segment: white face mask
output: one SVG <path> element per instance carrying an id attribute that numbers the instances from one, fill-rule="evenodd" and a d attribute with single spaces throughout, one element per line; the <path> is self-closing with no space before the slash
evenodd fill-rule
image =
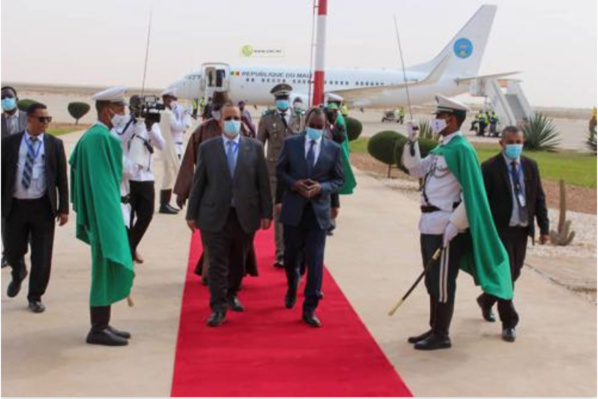
<path id="1" fill-rule="evenodd" d="M 220 120 L 221 116 L 220 111 L 212 111 L 212 115 L 213 119 L 218 120 Z"/>
<path id="2" fill-rule="evenodd" d="M 442 119 L 434 118 L 430 123 L 430 127 L 435 134 L 440 134 L 447 126 L 446 120 Z"/>
<path id="3" fill-rule="evenodd" d="M 130 118 L 128 115 L 124 114 L 116 114 L 110 119 L 114 129 L 120 130 L 123 129 L 129 120 Z"/>

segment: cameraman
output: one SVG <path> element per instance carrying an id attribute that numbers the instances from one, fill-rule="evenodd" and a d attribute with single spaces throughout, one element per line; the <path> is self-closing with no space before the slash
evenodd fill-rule
<path id="1" fill-rule="evenodd" d="M 131 207 L 130 226 L 129 232 L 130 244 L 133 258 L 136 263 L 143 263 L 143 259 L 137 251 L 137 247 L 148 228 L 153 217 L 155 202 L 154 171 L 154 148 L 163 149 L 165 145 L 165 140 L 158 125 L 160 118 L 159 111 L 155 104 L 147 103 L 132 96 L 131 101 L 131 107 L 132 115 L 136 120 L 134 132 L 128 143 L 129 156 L 133 165 L 133 172 L 130 178 L 130 188 L 129 203 Z"/>

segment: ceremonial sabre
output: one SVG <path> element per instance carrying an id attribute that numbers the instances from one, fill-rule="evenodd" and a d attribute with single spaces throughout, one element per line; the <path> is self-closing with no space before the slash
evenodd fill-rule
<path id="1" fill-rule="evenodd" d="M 407 298 L 417 286 L 432 266 L 434 262 L 440 258 L 441 254 L 445 247 L 439 247 L 435 252 L 424 269 L 424 270 L 419 276 L 414 283 L 409 289 L 406 293 L 390 311 L 388 314 L 390 316 L 394 315 L 394 314 Z"/>

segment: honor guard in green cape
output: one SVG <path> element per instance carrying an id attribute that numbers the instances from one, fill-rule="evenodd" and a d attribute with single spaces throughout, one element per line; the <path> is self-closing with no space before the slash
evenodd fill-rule
<path id="1" fill-rule="evenodd" d="M 275 99 L 275 109 L 266 111 L 262 116 L 259 123 L 258 132 L 258 139 L 267 146 L 266 152 L 266 156 L 272 194 L 272 198 L 276 198 L 276 168 L 280 151 L 281 151 L 285 138 L 291 135 L 301 133 L 303 125 L 303 115 L 299 115 L 290 108 L 289 99 L 293 88 L 288 84 L 282 83 L 273 87 L 271 91 Z M 284 268 L 284 249 L 282 225 L 276 220 L 275 225 L 275 243 L 276 247 L 275 262 L 274 266 L 278 268 Z"/>
<path id="2" fill-rule="evenodd" d="M 483 291 L 498 298 L 510 299 L 513 295 L 508 256 L 498 236 L 489 207 L 481 171 L 476 152 L 460 131 L 461 126 L 465 119 L 468 107 L 460 102 L 438 95 L 434 119 L 430 126 L 440 137 L 440 143 L 428 156 L 422 159 L 412 123 L 408 122 L 409 144 L 405 146 L 402 157 L 403 163 L 411 175 L 424 180 L 421 200 L 420 239 L 423 264 L 427 265 L 437 250 L 442 249 L 441 258 L 435 262 L 424 278 L 430 301 L 430 330 L 418 336 L 410 337 L 409 342 L 415 344 L 415 349 L 431 350 L 451 347 L 449 328 L 453 313 L 457 277 L 459 268 L 472 275 L 476 284 L 481 286 Z"/>
<path id="3" fill-rule="evenodd" d="M 130 333 L 115 329 L 109 324 L 112 304 L 129 297 L 134 279 L 133 262 L 127 232 L 121 211 L 121 196 L 120 189 L 123 172 L 123 150 L 121 142 L 110 133 L 110 129 L 120 124 L 125 115 L 125 87 L 116 87 L 100 92 L 93 96 L 98 115 L 98 119 L 88 131 L 78 141 L 70 158 L 71 172 L 71 200 L 76 216 L 76 237 L 91 246 L 92 264 L 91 290 L 90 297 L 91 329 L 87 337 L 87 343 L 112 346 L 127 346 Z"/>

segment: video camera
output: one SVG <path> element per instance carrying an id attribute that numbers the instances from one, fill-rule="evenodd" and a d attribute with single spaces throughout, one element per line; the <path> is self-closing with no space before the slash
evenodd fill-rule
<path id="1" fill-rule="evenodd" d="M 138 95 L 133 95 L 129 102 L 129 106 L 135 118 L 140 118 L 152 123 L 160 123 L 160 111 L 165 110 L 165 105 L 162 103 L 160 103 L 157 96 L 150 95 L 142 97 Z"/>

